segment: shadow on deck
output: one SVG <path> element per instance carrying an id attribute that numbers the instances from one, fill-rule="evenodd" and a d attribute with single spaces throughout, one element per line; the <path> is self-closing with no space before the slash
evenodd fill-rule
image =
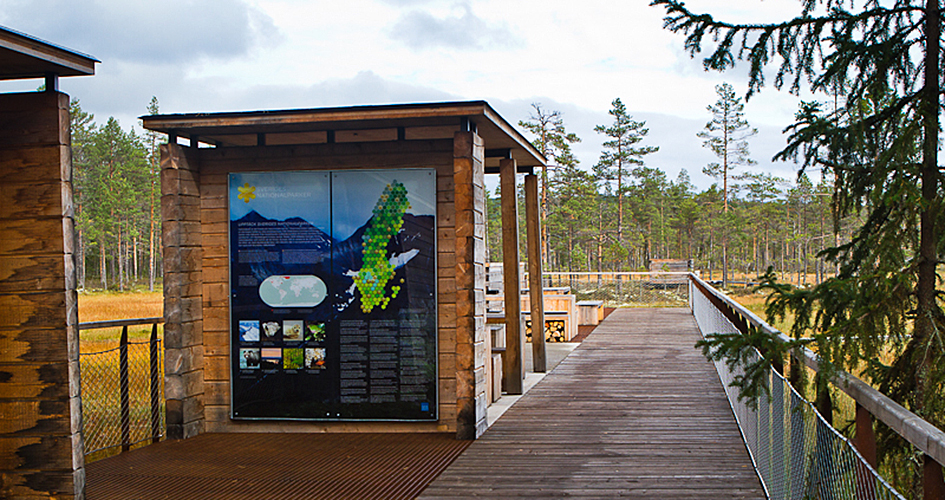
<path id="1" fill-rule="evenodd" d="M 89 500 L 120 498 L 192 498 L 263 499 L 412 498 L 422 491 L 420 498 L 624 497 L 671 498 L 765 498 L 713 366 L 693 346 L 700 336 L 689 309 L 617 309 L 560 364 L 520 399 L 478 440 L 470 444 L 447 434 L 205 434 L 189 440 L 160 443 L 87 465 Z"/>

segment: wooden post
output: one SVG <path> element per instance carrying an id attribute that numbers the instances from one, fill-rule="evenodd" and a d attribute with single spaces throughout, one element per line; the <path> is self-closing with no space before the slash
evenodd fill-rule
<path id="1" fill-rule="evenodd" d="M 191 165 L 191 157 L 197 154 L 197 148 L 184 148 L 175 144 L 161 145 L 161 162 L 164 274 L 164 318 L 166 423 L 167 437 L 171 439 L 189 438 L 202 433 L 205 420 L 204 407 L 204 361 L 202 311 L 202 262 L 199 170 L 196 165 Z"/>
<path id="2" fill-rule="evenodd" d="M 491 358 L 491 352 L 487 352 L 485 313 L 485 215 L 484 148 L 482 140 L 474 131 L 455 132 L 453 159 L 454 165 L 453 180 L 455 188 L 455 311 L 456 319 L 455 342 L 457 433 L 457 439 L 475 439 L 487 429 L 486 361 Z"/>
<path id="3" fill-rule="evenodd" d="M 928 455 L 924 453 L 923 458 L 923 494 L 925 500 L 945 500 L 945 480 L 943 480 L 943 470 L 941 465 Z"/>
<path id="4" fill-rule="evenodd" d="M 833 405 L 829 389 L 829 382 L 822 379 L 822 376 L 819 371 L 815 376 L 815 385 L 816 391 L 815 406 L 817 410 L 829 425 L 833 426 Z"/>
<path id="5" fill-rule="evenodd" d="M 151 419 L 151 443 L 157 443 L 160 439 L 161 431 L 160 420 L 160 405 L 161 401 L 160 384 L 159 357 L 157 331 L 157 323 L 153 323 L 149 344 L 150 378 L 150 397 Z"/>
<path id="6" fill-rule="evenodd" d="M 130 450 L 130 418 L 129 383 L 128 348 L 128 325 L 122 327 L 122 332 L 120 337 L 119 354 L 120 407 L 120 423 L 121 447 L 123 452 Z"/>
<path id="7" fill-rule="evenodd" d="M 503 158 L 500 162 L 500 180 L 503 256 L 503 277 L 505 304 L 506 350 L 503 359 L 503 374 L 505 390 L 509 395 L 519 395 L 524 392 L 523 383 L 525 376 L 523 360 L 524 336 L 521 325 L 521 297 L 519 269 L 518 220 L 516 184 L 516 160 Z"/>
<path id="8" fill-rule="evenodd" d="M 0 94 L 0 479 L 0 498 L 84 498 L 85 478 L 77 310 L 74 219 L 70 143 L 69 96 L 50 89 L 46 92 Z"/>
<path id="9" fill-rule="evenodd" d="M 546 373 L 546 359 L 544 325 L 542 273 L 541 250 L 542 246 L 538 199 L 537 175 L 528 173 L 525 177 L 525 196 L 528 269 L 528 280 L 530 292 L 530 316 L 532 320 L 532 337 L 533 371 L 537 373 Z"/>
<path id="10" fill-rule="evenodd" d="M 875 434 L 872 421 L 872 415 L 860 404 L 856 402 L 855 413 L 855 423 L 856 427 L 855 438 L 855 444 L 857 449 L 870 466 L 876 469 L 878 468 L 877 453 L 877 446 Z"/>

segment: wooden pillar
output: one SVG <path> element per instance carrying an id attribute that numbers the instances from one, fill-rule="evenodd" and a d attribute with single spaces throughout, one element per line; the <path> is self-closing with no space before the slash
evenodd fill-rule
<path id="1" fill-rule="evenodd" d="M 0 95 L 0 498 L 84 498 L 85 482 L 78 339 L 74 225 L 69 120 L 69 96 L 51 90 L 47 92 Z"/>
<path id="2" fill-rule="evenodd" d="M 525 178 L 524 188 L 525 188 L 527 250 L 528 266 L 528 276 L 530 303 L 530 317 L 532 321 L 532 336 L 533 372 L 542 373 L 546 371 L 546 360 L 544 326 L 542 272 L 541 251 L 542 247 L 540 221 L 538 201 L 538 183 L 536 174 L 527 174 Z M 575 321 L 576 317 L 570 320 Z"/>
<path id="3" fill-rule="evenodd" d="M 204 360 L 202 314 L 202 263 L 199 173 L 188 157 L 197 154 L 196 148 L 188 149 L 175 144 L 161 146 L 161 155 L 164 276 L 164 301 L 165 387 L 167 436 L 170 440 L 194 437 L 204 431 Z"/>
<path id="4" fill-rule="evenodd" d="M 943 480 L 943 467 L 930 456 L 924 453 L 923 458 L 923 495 L 925 500 L 941 500 L 945 499 L 945 480 Z"/>
<path id="5" fill-rule="evenodd" d="M 455 241 L 456 336 L 455 345 L 457 424 L 457 439 L 474 439 L 487 430 L 487 414 L 486 373 L 487 349 L 485 321 L 485 195 L 484 172 L 484 146 L 481 138 L 474 132 L 457 132 L 454 137 Z"/>
<path id="6" fill-rule="evenodd" d="M 506 393 L 513 395 L 523 394 L 523 382 L 525 375 L 523 359 L 524 341 L 524 333 L 521 327 L 521 297 L 519 269 L 518 219 L 516 185 L 516 163 L 514 159 L 502 159 L 500 163 L 500 180 L 503 257 L 503 276 L 505 304 L 506 350 L 503 359 L 503 379 Z"/>
<path id="7" fill-rule="evenodd" d="M 872 416 L 867 409 L 858 403 L 855 404 L 855 442 L 856 448 L 870 466 L 878 470 L 877 450 L 877 446 L 875 434 L 873 427 Z"/>

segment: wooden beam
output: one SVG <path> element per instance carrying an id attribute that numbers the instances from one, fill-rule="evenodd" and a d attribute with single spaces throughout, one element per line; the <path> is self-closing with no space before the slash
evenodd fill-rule
<path id="1" fill-rule="evenodd" d="M 527 248 L 529 294 L 530 300 L 530 316 L 532 320 L 532 337 L 533 371 L 537 373 L 544 373 L 546 369 L 546 360 L 544 326 L 543 291 L 541 280 L 542 271 L 541 260 L 540 222 L 538 200 L 538 187 L 537 176 L 533 174 L 527 174 L 524 179 L 525 197 Z"/>
<path id="2" fill-rule="evenodd" d="M 58 81 L 58 74 L 50 72 L 45 73 L 45 92 L 58 92 L 59 88 Z"/>
<path id="3" fill-rule="evenodd" d="M 503 357 L 503 373 L 507 394 L 518 395 L 523 393 L 523 382 L 525 375 L 523 359 L 524 333 L 521 328 L 521 294 L 519 278 L 518 215 L 516 189 L 516 161 L 512 159 L 504 159 L 500 163 L 501 210 L 503 254 L 503 275 L 505 302 L 506 336 L 506 351 Z"/>

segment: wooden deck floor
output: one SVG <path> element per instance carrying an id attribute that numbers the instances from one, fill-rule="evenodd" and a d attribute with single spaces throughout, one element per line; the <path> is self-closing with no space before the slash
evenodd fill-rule
<path id="1" fill-rule="evenodd" d="M 765 498 L 762 490 L 713 367 L 693 346 L 700 334 L 688 309 L 618 309 L 551 373 L 520 400 L 458 458 L 418 497 L 425 499 L 487 498 L 707 498 Z"/>

